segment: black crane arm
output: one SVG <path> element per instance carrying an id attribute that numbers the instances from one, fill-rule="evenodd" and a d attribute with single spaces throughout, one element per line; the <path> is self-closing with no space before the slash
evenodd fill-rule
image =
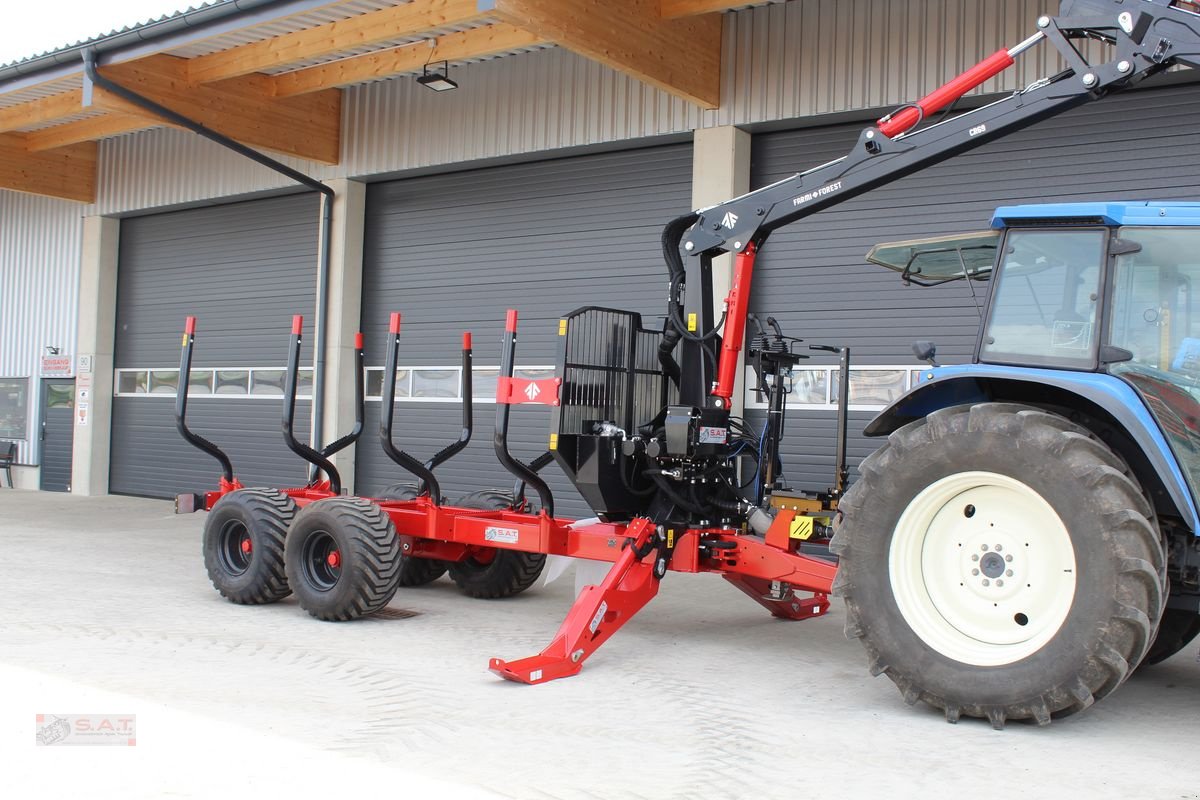
<path id="1" fill-rule="evenodd" d="M 772 231 L 982 144 L 1130 86 L 1178 64 L 1200 66 L 1200 3 L 1192 0 L 1062 0 L 1058 17 L 1043 16 L 1037 20 L 1037 32 L 1013 48 L 999 51 L 918 102 L 903 107 L 864 130 L 848 155 L 672 222 L 664 232 L 664 252 L 672 278 L 668 317 L 674 330 L 666 339 L 684 339 L 681 389 L 686 402 L 727 408 L 732 390 L 733 364 L 742 344 L 754 255 Z M 1057 49 L 1067 67 L 1059 73 L 1039 80 L 1000 100 L 920 129 L 920 123 L 1012 64 L 1018 55 L 1045 41 Z M 739 256 L 727 305 L 727 320 L 719 367 L 710 317 L 710 259 L 727 251 Z M 1088 39 L 1104 43 L 1106 61 L 1091 64 L 1076 45 Z M 686 291 L 686 306 L 709 324 L 684 330 L 681 323 Z M 687 286 L 686 273 L 698 271 L 702 284 Z M 684 265 L 699 256 L 698 270 Z"/>

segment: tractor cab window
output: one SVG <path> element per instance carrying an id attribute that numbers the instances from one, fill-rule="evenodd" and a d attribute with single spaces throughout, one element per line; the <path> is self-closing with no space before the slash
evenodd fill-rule
<path id="1" fill-rule="evenodd" d="M 1103 229 L 1011 229 L 1005 238 L 990 309 L 980 349 L 980 360 L 991 363 L 1071 368 L 1094 368 L 1097 359 L 1099 318 L 1098 309 L 1107 231 Z"/>
<path id="2" fill-rule="evenodd" d="M 1141 227 L 1120 229 L 1120 246 L 1113 277 L 1109 343 L 1128 352 L 1129 358 L 1109 364 L 1109 371 L 1125 379 L 1140 393 L 1172 446 L 1194 487 L 1200 484 L 1200 228 Z"/>

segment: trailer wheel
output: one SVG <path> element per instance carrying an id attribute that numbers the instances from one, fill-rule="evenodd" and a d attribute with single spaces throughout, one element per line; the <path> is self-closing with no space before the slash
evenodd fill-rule
<path id="1" fill-rule="evenodd" d="M 450 564 L 448 569 L 451 578 L 462 592 L 471 597 L 483 599 L 496 599 L 508 597 L 521 593 L 534 584 L 540 575 L 546 560 L 545 554 L 489 548 L 467 558 L 463 561 Z M 511 494 L 497 490 L 485 490 L 466 495 L 453 504 L 460 507 L 480 509 L 503 510 L 511 508 L 513 499 Z"/>
<path id="2" fill-rule="evenodd" d="M 1186 609 L 1167 609 L 1164 613 L 1156 636 L 1142 664 L 1144 666 L 1157 664 L 1169 658 L 1184 648 L 1200 634 L 1200 615 Z"/>
<path id="3" fill-rule="evenodd" d="M 398 585 L 402 587 L 414 587 L 428 584 L 439 578 L 447 571 L 448 562 L 442 560 L 423 558 L 417 558 L 401 555 L 399 572 Z M 417 486 L 406 484 L 396 484 L 385 488 L 378 497 L 383 500 L 405 501 L 415 499 L 419 494 Z"/>
<path id="4" fill-rule="evenodd" d="M 943 710 L 950 723 L 964 715 L 988 719 L 996 729 L 1013 719 L 1031 719 L 1040 724 L 1082 710 L 1118 687 L 1146 654 L 1162 612 L 1166 575 L 1163 543 L 1147 500 L 1119 456 L 1087 431 L 1060 416 L 1024 406 L 988 403 L 940 410 L 893 433 L 886 444 L 860 466 L 861 478 L 841 502 L 832 549 L 842 559 L 833 590 L 845 600 L 847 636 L 864 642 L 872 674 L 887 673 L 910 705 L 921 700 Z"/>
<path id="5" fill-rule="evenodd" d="M 284 554 L 286 533 L 296 513 L 296 504 L 291 498 L 278 491 L 267 489 L 242 489 L 222 496 L 208 515 L 203 532 L 203 551 L 206 570 L 213 585 L 223 597 L 237 604 L 265 604 L 279 601 L 291 593 L 286 575 Z"/>
<path id="6" fill-rule="evenodd" d="M 287 540 L 286 561 L 288 578 L 301 607 L 316 618 L 329 621 L 345 621 L 373 613 L 387 605 L 397 591 L 400 560 L 400 545 L 395 529 L 388 515 L 376 504 L 360 498 L 333 497 L 313 502 L 300 510 L 293 523 Z"/>

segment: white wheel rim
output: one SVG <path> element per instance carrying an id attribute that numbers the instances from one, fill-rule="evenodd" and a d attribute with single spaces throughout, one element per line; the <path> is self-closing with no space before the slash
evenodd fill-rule
<path id="1" fill-rule="evenodd" d="M 1060 517 L 1038 492 L 1018 480 L 992 472 L 972 471 L 948 476 L 928 486 L 911 501 L 896 525 L 889 552 L 889 576 L 895 600 L 909 627 L 930 647 L 950 659 L 977 666 L 996 666 L 1012 663 L 1039 651 L 1058 632 L 1070 612 L 1076 588 L 1075 553 L 1067 530 Z"/>

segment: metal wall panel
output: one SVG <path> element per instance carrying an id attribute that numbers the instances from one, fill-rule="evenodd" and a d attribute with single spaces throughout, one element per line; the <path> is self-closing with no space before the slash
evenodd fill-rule
<path id="1" fill-rule="evenodd" d="M 174 426 L 174 402 L 156 397 L 114 397 L 112 423 L 114 436 L 110 469 L 110 492 L 151 497 L 171 498 L 180 493 L 213 491 L 221 475 L 217 461 L 182 441 Z M 223 448 L 231 458 L 237 477 L 247 486 L 298 486 L 307 482 L 307 465 L 283 446 L 280 430 L 281 405 L 278 401 L 220 399 L 197 397 L 188 402 L 189 427 Z M 307 442 L 311 403 L 297 402 L 296 436 Z"/>
<path id="2" fill-rule="evenodd" d="M 284 367 L 293 313 L 311 316 L 315 300 L 318 200 L 312 193 L 127 219 L 122 222 L 119 259 L 115 364 L 118 369 L 178 368 L 180 337 L 186 315 L 199 318 L 193 367 Z M 213 487 L 218 470 L 214 461 L 185 443 L 174 428 L 172 394 L 157 396 L 122 396 L 114 397 L 110 473 L 111 492 L 163 497 Z M 194 397 L 189 404 L 189 418 L 198 432 L 229 450 L 237 473 L 246 485 L 263 484 L 288 485 L 304 481 L 304 464 L 286 450 L 280 434 L 281 401 L 270 398 Z M 309 403 L 298 404 L 297 425 L 301 439 L 308 434 Z M 311 364 L 312 318 L 306 320 L 302 364 Z"/>
<path id="3" fill-rule="evenodd" d="M 30 378 L 28 421 L 29 437 L 38 429 L 41 357 L 47 346 L 59 347 L 63 354 L 73 355 L 75 348 L 82 232 L 81 206 L 77 203 L 0 190 L 0 377 Z M 37 457 L 33 442 L 28 438 L 17 443 L 19 463 L 34 463 Z"/>
<path id="4" fill-rule="evenodd" d="M 856 363 L 917 365 L 909 347 L 915 339 L 931 339 L 937 343 L 939 362 L 969 362 L 980 319 L 969 287 L 960 282 L 932 288 L 903 287 L 895 273 L 865 263 L 864 254 L 877 242 L 985 229 L 996 206 L 1016 203 L 1122 199 L 1195 199 L 1200 173 L 1191 133 L 1200 123 L 1200 85 L 1136 92 L 1077 109 L 832 208 L 775 233 L 764 247 L 756 271 L 752 311 L 776 315 L 787 333 L 811 342 L 849 345 Z M 849 152 L 862 126 L 853 124 L 758 135 L 753 143 L 752 183 L 758 187 Z M 800 487 L 824 486 L 832 474 L 834 414 L 807 410 L 790 415 L 784 451 L 790 479 Z M 856 463 L 877 445 L 859 434 L 872 414 L 854 414 L 850 451 Z M 987 284 L 977 284 L 978 302 L 984 303 Z"/>
<path id="5" fill-rule="evenodd" d="M 344 93 L 341 164 L 327 167 L 287 158 L 280 159 L 320 178 L 369 176 L 455 163 L 690 132 L 697 128 L 806 117 L 910 102 L 994 51 L 1026 38 L 1045 3 L 1037 0 L 796 0 L 725 14 L 721 108 L 709 112 L 559 47 L 454 67 L 453 76 L 461 88 L 449 93 L 430 92 L 407 75 L 352 88 Z M 281 177 L 187 133 L 162 129 L 114 138 L 102 143 L 99 199 L 91 213 L 115 213 L 238 195 L 290 185 Z M 1048 62 L 1048 47 L 1021 58 L 1020 67 L 986 83 L 982 92 L 1008 91 L 1057 69 Z"/>
<path id="6" fill-rule="evenodd" d="M 400 364 L 437 366 L 458 365 L 462 330 L 473 331 L 476 367 L 497 366 L 506 308 L 520 311 L 518 366 L 554 365 L 557 355 L 557 321 L 563 314 L 583 305 L 606 305 L 648 313 L 650 325 L 662 310 L 666 279 L 659 242 L 663 221 L 690 208 L 691 146 L 673 145 L 409 179 L 369 186 L 365 239 L 362 328 L 366 336 L 368 365 L 382 365 L 389 313 L 403 313 Z M 423 459 L 458 436 L 462 409 L 457 403 L 399 402 L 396 407 L 396 441 Z M 509 486 L 512 481 L 492 456 L 490 444 L 494 427 L 494 405 L 478 404 L 474 445 L 442 470 L 450 497 L 477 489 Z M 550 417 L 544 408 L 520 407 L 511 411 L 513 450 L 529 459 L 546 449 Z M 387 460 L 376 442 L 366 441 L 357 449 L 359 491 L 371 493 L 405 476 Z M 555 465 L 550 468 L 561 514 L 584 514 L 587 509 Z M 370 414 L 377 419 L 379 402 L 372 402 Z"/>

